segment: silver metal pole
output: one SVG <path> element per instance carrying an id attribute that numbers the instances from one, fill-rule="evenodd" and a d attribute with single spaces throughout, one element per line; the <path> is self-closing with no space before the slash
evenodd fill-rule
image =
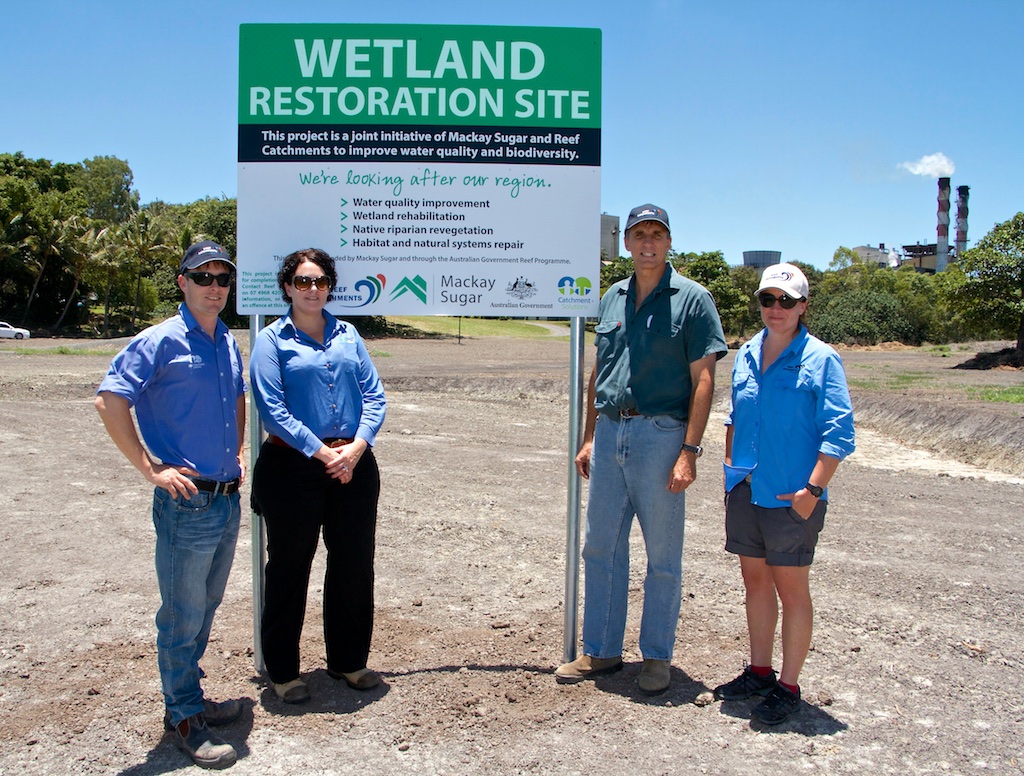
<path id="1" fill-rule="evenodd" d="M 262 673 L 265 667 L 262 653 L 261 628 L 264 594 L 265 536 L 262 517 L 250 511 L 251 529 L 253 624 L 253 647 L 254 665 L 256 673 Z M 259 415 L 254 393 L 250 389 L 249 400 L 250 454 L 249 466 L 250 484 L 252 472 L 262 444 L 264 431 L 262 422 Z M 264 327 L 265 316 L 261 315 L 250 316 L 250 356 L 259 331 Z"/>
<path id="2" fill-rule="evenodd" d="M 570 376 L 569 394 L 570 400 L 568 454 L 568 496 L 566 532 L 565 610 L 564 615 L 564 662 L 571 662 L 576 658 L 578 619 L 579 573 L 579 549 L 581 498 L 581 479 L 575 468 L 574 460 L 581 444 L 585 415 L 583 410 L 584 318 L 571 318 L 570 337 Z"/>

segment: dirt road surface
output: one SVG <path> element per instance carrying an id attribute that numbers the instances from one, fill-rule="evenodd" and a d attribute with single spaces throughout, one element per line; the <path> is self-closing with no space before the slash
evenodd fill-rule
<path id="1" fill-rule="evenodd" d="M 624 671 L 595 682 L 559 687 L 550 674 L 563 655 L 569 344 L 552 339 L 376 340 L 369 344 L 388 391 L 388 418 L 376 450 L 383 477 L 377 552 L 377 621 L 370 663 L 386 680 L 378 690 L 359 694 L 329 678 L 324 669 L 320 607 L 323 551 L 313 572 L 303 645 L 303 668 L 314 700 L 297 708 L 281 703 L 254 669 L 251 538 L 247 512 L 229 587 L 204 664 L 208 695 L 244 701 L 243 719 L 222 730 L 239 751 L 236 774 L 751 774 L 780 773 L 963 774 L 1024 772 L 1024 483 L 1020 405 L 986 404 L 962 386 L 1021 385 L 1017 370 L 972 374 L 949 369 L 969 352 L 946 359 L 918 351 L 844 351 L 859 416 L 858 452 L 840 467 L 812 576 L 816 613 L 814 644 L 801 679 L 806 703 L 797 717 L 773 730 L 750 723 L 751 702 L 710 703 L 708 690 L 741 671 L 747 652 L 742 585 L 736 560 L 723 551 L 721 401 L 709 428 L 698 480 L 688 493 L 683 595 L 671 690 L 653 699 L 639 693 L 637 635 L 645 560 L 638 529 L 634 529 L 631 598 Z M 0 346 L 0 478 L 4 493 L 0 533 L 0 773 L 157 774 L 188 772 L 194 767 L 163 732 L 153 617 L 158 604 L 152 557 L 151 491 L 106 436 L 90 401 L 111 356 L 33 354 L 8 342 Z M 905 391 L 887 381 L 901 371 L 918 374 Z M 732 354 L 717 373 L 722 398 Z M 32 340 L 33 348 L 70 344 Z"/>

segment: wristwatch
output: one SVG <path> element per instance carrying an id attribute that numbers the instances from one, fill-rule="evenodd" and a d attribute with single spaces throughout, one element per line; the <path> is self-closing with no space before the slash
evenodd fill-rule
<path id="1" fill-rule="evenodd" d="M 698 445 L 696 446 L 684 443 L 683 443 L 681 447 L 682 450 L 692 452 L 698 458 L 702 456 L 703 452 L 703 447 Z"/>
<path id="2" fill-rule="evenodd" d="M 823 493 L 824 488 L 808 483 L 805 487 L 806 490 L 811 493 L 815 497 L 820 499 Z"/>

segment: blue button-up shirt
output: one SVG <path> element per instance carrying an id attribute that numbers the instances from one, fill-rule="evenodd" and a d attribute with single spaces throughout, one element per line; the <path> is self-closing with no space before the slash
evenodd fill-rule
<path id="1" fill-rule="evenodd" d="M 97 392 L 109 392 L 124 398 L 134 407 L 141 435 L 150 452 L 166 465 L 192 467 L 201 477 L 219 481 L 228 481 L 240 476 L 237 400 L 245 391 L 241 356 L 236 342 L 224 323 L 218 320 L 213 339 L 199 324 L 185 305 L 181 304 L 177 315 L 139 333 L 114 359 Z"/>
<path id="2" fill-rule="evenodd" d="M 295 327 L 289 313 L 260 331 L 250 357 L 250 378 L 260 415 L 267 430 L 311 458 L 327 438 L 362 438 L 372 447 L 384 420 L 386 405 L 382 384 L 361 337 L 353 326 L 324 311 L 325 329 L 323 345 Z"/>
<path id="3" fill-rule="evenodd" d="M 764 329 L 740 348 L 734 362 L 732 381 L 732 409 L 728 423 L 733 426 L 731 465 L 725 465 L 725 488 L 730 491 L 747 476 L 751 477 L 752 503 L 767 508 L 791 507 L 791 502 L 775 498 L 779 494 L 796 492 L 806 485 L 820 453 L 842 460 L 855 450 L 854 418 L 842 360 L 834 349 L 814 337 L 801 325 L 796 337 L 762 375 L 761 368 L 762 345 L 766 334 Z M 828 499 L 827 489 L 821 498 Z"/>

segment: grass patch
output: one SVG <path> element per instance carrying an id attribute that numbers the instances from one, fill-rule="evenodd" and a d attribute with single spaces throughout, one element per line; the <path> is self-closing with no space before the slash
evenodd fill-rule
<path id="1" fill-rule="evenodd" d="M 1012 386 L 1008 387 L 996 387 L 974 388 L 969 391 L 973 397 L 988 402 L 1000 402 L 1024 404 L 1024 386 Z"/>
<path id="2" fill-rule="evenodd" d="M 112 356 L 116 355 L 120 352 L 121 348 L 105 348 L 101 347 L 91 348 L 85 347 L 77 348 L 65 346 L 59 346 L 51 348 L 16 348 L 12 351 L 20 355 L 60 355 L 83 356 Z"/>
<path id="3" fill-rule="evenodd" d="M 437 335 L 456 337 L 460 335 L 464 337 L 482 337 L 499 336 L 523 338 L 545 338 L 553 336 L 546 327 L 529 321 L 480 318 L 462 318 L 446 316 L 396 316 L 388 318 L 395 323 L 408 326 Z M 565 327 L 565 336 L 569 335 L 569 325 L 554 321 L 549 323 Z"/>
<path id="4" fill-rule="evenodd" d="M 848 376 L 848 385 L 852 388 L 871 390 L 903 390 L 914 385 L 925 384 L 934 380 L 934 376 L 926 372 L 906 371 L 899 371 L 882 374 L 874 374 L 870 376 Z M 868 370 L 873 367 L 861 367 Z"/>

